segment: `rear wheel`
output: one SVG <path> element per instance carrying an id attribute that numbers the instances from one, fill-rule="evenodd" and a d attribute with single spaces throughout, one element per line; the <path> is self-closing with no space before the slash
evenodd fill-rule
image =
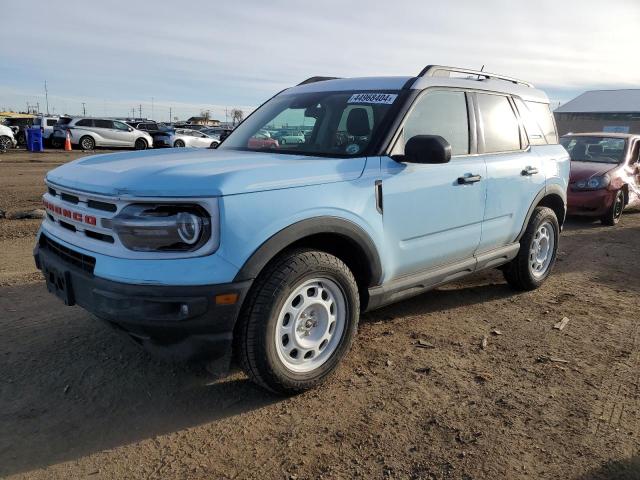
<path id="1" fill-rule="evenodd" d="M 139 138 L 135 140 L 135 145 L 134 145 L 136 150 L 145 150 L 148 148 L 148 144 L 147 143 L 144 139 L 140 138 Z"/>
<path id="2" fill-rule="evenodd" d="M 210 148 L 212 149 L 216 149 L 218 146 L 219 144 L 220 143 L 215 141 L 211 143 Z"/>
<path id="3" fill-rule="evenodd" d="M 532 290 L 537 288 L 544 282 L 551 272 L 556 260 L 560 227 L 554 211 L 546 207 L 537 207 L 534 211 L 524 234 L 520 241 L 520 248 L 518 254 L 503 270 L 505 278 L 511 287 L 520 290 Z"/>
<path id="4" fill-rule="evenodd" d="M 263 387 L 280 394 L 295 394 L 319 385 L 332 373 L 349 349 L 356 332 L 359 314 L 359 297 L 356 283 L 352 273 L 340 259 L 325 252 L 302 249 L 285 253 L 274 261 L 258 278 L 247 301 L 236 335 L 236 348 L 242 367 L 251 379 Z"/>
<path id="5" fill-rule="evenodd" d="M 610 226 L 614 226 L 618 224 L 623 212 L 625 204 L 625 198 L 623 190 L 618 190 L 616 194 L 614 201 L 612 205 L 605 215 L 601 218 L 601 222 L 605 225 Z"/>
<path id="6" fill-rule="evenodd" d="M 80 147 L 84 150 L 94 150 L 95 148 L 95 141 L 92 137 L 88 136 L 83 136 L 85 137 L 81 137 L 80 142 L 79 140 Z"/>
<path id="7" fill-rule="evenodd" d="M 176 140 L 173 146 L 176 148 L 181 148 L 185 147 L 185 144 L 183 140 Z"/>

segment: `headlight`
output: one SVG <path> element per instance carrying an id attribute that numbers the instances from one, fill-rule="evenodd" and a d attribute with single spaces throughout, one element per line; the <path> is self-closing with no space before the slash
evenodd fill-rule
<path id="1" fill-rule="evenodd" d="M 200 205 L 160 204 L 133 204 L 124 208 L 112 221 L 112 227 L 125 247 L 135 251 L 156 251 L 183 252 L 194 251 L 205 245 L 212 237 L 212 218 Z"/>
<path id="2" fill-rule="evenodd" d="M 593 177 L 587 180 L 581 180 L 575 183 L 575 188 L 579 190 L 593 190 L 604 189 L 609 185 L 610 181 L 610 176 L 606 175 L 599 176 Z"/>

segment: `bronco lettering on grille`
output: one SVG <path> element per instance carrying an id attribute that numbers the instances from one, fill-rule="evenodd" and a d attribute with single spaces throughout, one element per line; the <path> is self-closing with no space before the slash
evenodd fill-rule
<path id="1" fill-rule="evenodd" d="M 95 216 L 89 215 L 83 215 L 82 213 L 73 211 L 68 209 L 64 209 L 50 202 L 43 198 L 43 203 L 46 210 L 50 211 L 57 214 L 68 218 L 72 218 L 74 221 L 81 222 L 94 226 L 97 224 L 97 220 Z"/>

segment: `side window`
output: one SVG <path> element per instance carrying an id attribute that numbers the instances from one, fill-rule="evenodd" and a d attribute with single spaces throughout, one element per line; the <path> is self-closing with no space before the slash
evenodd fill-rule
<path id="1" fill-rule="evenodd" d="M 47 126 L 54 126 L 57 122 L 57 120 L 55 119 L 48 119 L 47 122 Z"/>
<path id="2" fill-rule="evenodd" d="M 35 126 L 37 126 L 41 125 L 41 119 L 39 118 L 35 118 L 33 122 L 34 127 Z"/>
<path id="3" fill-rule="evenodd" d="M 535 102 L 525 102 L 527 106 L 535 118 L 542 129 L 547 142 L 550 144 L 558 144 L 558 137 L 553 116 L 551 112 L 548 104 Z"/>
<path id="4" fill-rule="evenodd" d="M 469 129 L 466 96 L 462 91 L 435 90 L 426 92 L 416 103 L 405 123 L 403 130 L 403 138 L 405 143 L 415 135 L 440 135 L 452 145 L 452 155 L 461 155 L 469 153 Z"/>
<path id="5" fill-rule="evenodd" d="M 124 131 L 128 131 L 129 127 L 129 126 L 121 122 L 115 121 L 114 120 L 113 124 L 116 129 Z"/>
<path id="6" fill-rule="evenodd" d="M 546 145 L 547 143 L 543 132 L 535 117 L 534 116 L 525 104 L 520 98 L 515 97 L 514 100 L 519 113 L 522 120 L 531 145 Z"/>
<path id="7" fill-rule="evenodd" d="M 520 139 L 520 129 L 517 119 L 509 101 L 507 96 L 488 94 L 477 94 L 478 105 L 480 112 L 480 119 L 483 125 L 485 149 L 485 153 L 520 150 L 521 146 Z"/>
<path id="8" fill-rule="evenodd" d="M 98 128 L 104 128 L 109 129 L 113 128 L 113 122 L 109 120 L 101 120 L 98 119 L 94 120 L 94 126 Z"/>
<path id="9" fill-rule="evenodd" d="M 75 125 L 81 127 L 88 127 L 93 126 L 93 120 L 91 119 L 83 119 L 81 120 L 77 121 Z"/>

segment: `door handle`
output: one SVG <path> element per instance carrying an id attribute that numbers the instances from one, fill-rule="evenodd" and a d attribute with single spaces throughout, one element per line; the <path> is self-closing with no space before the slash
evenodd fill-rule
<path id="1" fill-rule="evenodd" d="M 521 175 L 526 176 L 531 176 L 535 174 L 539 173 L 538 169 L 534 167 L 528 166 L 523 170 L 522 169 Z"/>
<path id="2" fill-rule="evenodd" d="M 470 184 L 475 183 L 481 181 L 482 177 L 480 175 L 474 174 L 472 175 L 465 176 L 461 177 L 458 177 L 457 182 L 461 185 L 466 184 Z"/>

